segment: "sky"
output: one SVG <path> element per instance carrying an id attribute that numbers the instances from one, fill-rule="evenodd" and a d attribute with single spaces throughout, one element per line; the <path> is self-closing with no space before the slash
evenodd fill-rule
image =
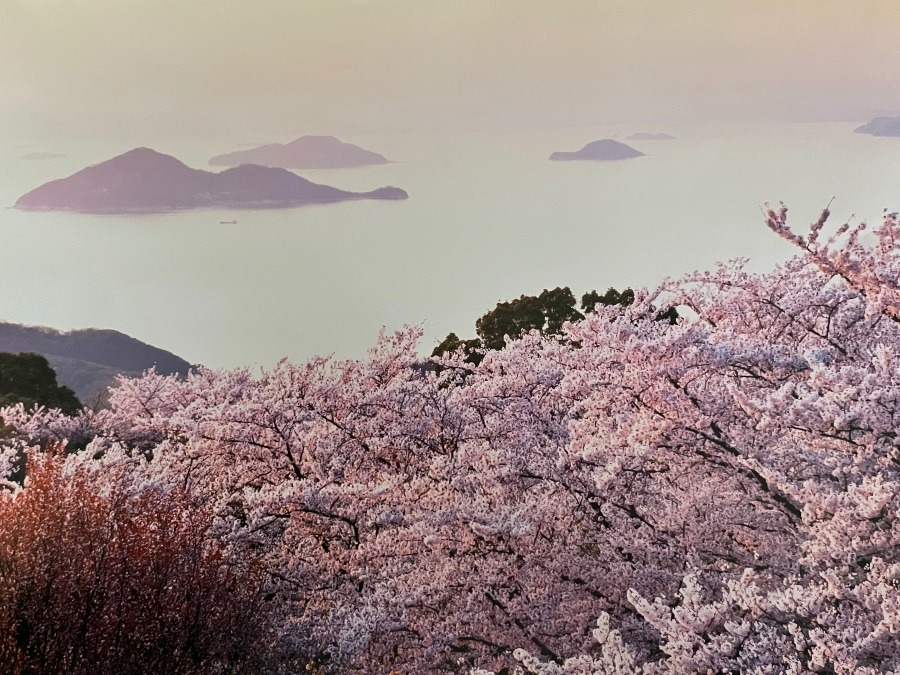
<path id="1" fill-rule="evenodd" d="M 516 130 L 606 123 L 768 118 L 804 121 L 864 121 L 876 114 L 900 114 L 900 58 L 896 57 L 900 4 L 894 0 L 622 0 L 14 0 L 0 0 L 0 122 L 11 129 L 54 131 L 84 137 L 237 135 L 288 140 L 300 130 L 327 133 L 455 132 L 462 130 Z"/>

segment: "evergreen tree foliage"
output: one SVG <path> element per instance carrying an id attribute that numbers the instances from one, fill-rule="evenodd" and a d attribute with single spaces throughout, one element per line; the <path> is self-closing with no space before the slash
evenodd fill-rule
<path id="1" fill-rule="evenodd" d="M 57 384 L 56 374 L 44 356 L 32 353 L 13 354 L 9 353 L 0 353 L 0 407 L 21 403 L 28 408 L 38 405 L 50 408 L 58 408 L 67 414 L 75 414 L 83 407 L 71 388 Z"/>
<path id="2" fill-rule="evenodd" d="M 467 362 L 477 365 L 483 360 L 483 350 L 503 350 L 507 339 L 516 340 L 534 329 L 546 335 L 561 335 L 566 322 L 578 321 L 594 311 L 596 305 L 627 307 L 634 302 L 634 292 L 630 288 L 620 292 L 611 286 L 603 296 L 594 290 L 582 295 L 581 312 L 576 307 L 576 299 L 569 287 L 558 287 L 551 290 L 544 289 L 538 296 L 521 295 L 518 299 L 498 303 L 494 309 L 486 313 L 476 321 L 477 338 L 462 341 L 455 333 L 451 333 L 431 352 L 434 357 L 454 352 L 461 347 Z M 664 317 L 674 323 L 678 313 L 671 307 Z"/>

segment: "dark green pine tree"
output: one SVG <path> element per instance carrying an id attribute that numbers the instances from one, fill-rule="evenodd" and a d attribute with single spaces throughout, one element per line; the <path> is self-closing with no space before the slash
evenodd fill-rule
<path id="1" fill-rule="evenodd" d="M 597 304 L 601 304 L 605 306 L 619 305 L 626 307 L 634 303 L 635 296 L 632 289 L 625 289 L 620 293 L 614 288 L 609 288 L 605 294 L 601 296 L 597 291 L 591 291 L 582 296 L 581 306 L 584 313 L 593 313 Z"/>
<path id="2" fill-rule="evenodd" d="M 480 364 L 484 357 L 482 350 L 481 340 L 477 338 L 466 340 L 461 340 L 456 334 L 451 332 L 432 352 L 432 357 L 437 357 L 444 354 L 456 352 L 461 346 L 465 356 L 465 360 L 474 365 Z"/>
<path id="3" fill-rule="evenodd" d="M 29 408 L 36 404 L 52 408 L 58 408 L 67 414 L 73 414 L 80 410 L 82 405 L 71 388 L 57 384 L 56 374 L 44 356 L 32 353 L 13 354 L 9 353 L 0 353 L 0 407 L 21 403 Z"/>
<path id="4" fill-rule="evenodd" d="M 594 290 L 582 295 L 580 312 L 576 307 L 576 299 L 569 287 L 558 287 L 552 290 L 545 289 L 539 296 L 523 296 L 511 301 L 498 303 L 495 308 L 476 320 L 477 339 L 461 340 L 455 333 L 451 333 L 432 351 L 432 356 L 439 356 L 462 348 L 468 362 L 478 365 L 483 359 L 483 349 L 498 350 L 504 348 L 506 337 L 517 339 L 531 330 L 537 330 L 548 335 L 560 335 L 565 323 L 583 319 L 585 315 L 593 312 L 598 304 L 607 306 L 618 305 L 626 307 L 634 303 L 635 295 L 633 289 L 627 288 L 620 292 L 610 287 L 603 296 Z M 678 318 L 676 309 L 672 307 L 664 311 L 658 311 L 654 319 L 674 324 Z"/>
<path id="5" fill-rule="evenodd" d="M 564 322 L 585 318 L 575 307 L 576 301 L 570 289 L 558 287 L 552 290 L 545 290 L 538 296 L 523 296 L 509 302 L 498 303 L 495 309 L 482 316 L 476 323 L 476 331 L 485 347 L 491 349 L 502 349 L 505 344 L 505 336 L 515 339 L 532 330 L 536 330 L 550 334 L 560 334 Z"/>

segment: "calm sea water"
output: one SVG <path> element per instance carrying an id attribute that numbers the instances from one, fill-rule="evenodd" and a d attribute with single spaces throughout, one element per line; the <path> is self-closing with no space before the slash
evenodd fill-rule
<path id="1" fill-rule="evenodd" d="M 361 169 L 300 172 L 311 180 L 357 191 L 395 184 L 411 194 L 404 202 L 356 202 L 271 211 L 200 211 L 139 217 L 97 216 L 0 210 L 0 319 L 62 328 L 111 327 L 207 366 L 272 365 L 282 356 L 301 361 L 317 353 L 356 358 L 373 345 L 380 329 L 420 323 L 426 331 L 426 351 L 450 331 L 474 337 L 474 320 L 500 301 L 566 284 L 578 295 L 590 289 L 647 285 L 734 257 L 750 257 L 755 269 L 764 269 L 789 256 L 791 249 L 762 226 L 761 204 L 785 200 L 797 226 L 812 220 L 834 195 L 833 217 L 878 220 L 883 209 L 900 210 L 900 140 L 853 134 L 847 125 L 758 124 L 652 128 L 568 128 L 545 133 L 447 136 L 343 136 L 399 161 L 395 164 Z M 27 190 L 138 145 L 149 145 L 200 169 L 211 155 L 264 139 L 175 140 L 143 139 L 110 142 L 34 141 L 0 137 L 0 205 L 10 205 Z M 550 151 L 577 149 L 589 141 L 643 130 L 675 133 L 677 141 L 630 143 L 649 156 L 622 163 L 549 162 Z M 63 160 L 23 160 L 20 156 L 35 151 L 68 153 Z"/>

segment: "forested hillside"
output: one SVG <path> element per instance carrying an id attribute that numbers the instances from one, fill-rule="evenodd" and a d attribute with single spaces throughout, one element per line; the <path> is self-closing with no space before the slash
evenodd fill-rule
<path id="1" fill-rule="evenodd" d="M 115 330 L 87 329 L 65 332 L 43 327 L 0 322 L 0 352 L 41 354 L 46 358 L 55 371 L 60 384 L 70 387 L 83 401 L 88 402 L 103 394 L 106 388 L 114 382 L 116 375 L 138 376 L 153 366 L 161 374 L 186 375 L 192 364 L 168 351 L 147 344 Z"/>

